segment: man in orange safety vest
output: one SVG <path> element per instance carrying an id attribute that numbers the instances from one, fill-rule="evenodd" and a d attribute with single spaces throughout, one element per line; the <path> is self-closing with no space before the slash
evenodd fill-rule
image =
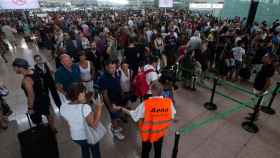
<path id="1" fill-rule="evenodd" d="M 155 154 L 154 158 L 161 158 L 161 154 L 163 141 L 164 137 L 166 134 L 168 129 L 171 125 L 176 113 L 172 100 L 168 98 L 161 96 L 163 89 L 162 85 L 158 82 L 154 82 L 151 86 L 152 94 L 153 97 L 150 98 L 141 103 L 135 110 L 128 110 L 124 108 L 120 107 L 114 107 L 130 115 L 134 121 L 139 123 L 139 128 L 142 141 L 142 158 L 149 158 L 149 154 L 153 145 L 154 146 Z"/>

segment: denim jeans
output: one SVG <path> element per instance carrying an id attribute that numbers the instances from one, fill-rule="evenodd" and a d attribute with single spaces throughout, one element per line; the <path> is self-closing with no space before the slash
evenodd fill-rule
<path id="1" fill-rule="evenodd" d="M 76 144 L 80 145 L 81 148 L 82 158 L 101 158 L 100 150 L 99 145 L 99 143 L 95 144 L 96 145 L 91 145 L 87 143 L 87 140 L 73 140 Z M 90 156 L 91 154 L 92 156 L 92 157 Z"/>

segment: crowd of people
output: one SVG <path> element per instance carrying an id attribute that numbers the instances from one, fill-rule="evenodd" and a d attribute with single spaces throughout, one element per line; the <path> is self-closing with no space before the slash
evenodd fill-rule
<path id="1" fill-rule="evenodd" d="M 152 143 L 155 148 L 155 158 L 160 158 L 163 138 L 176 113 L 175 107 L 174 91 L 177 87 L 175 83 L 179 75 L 187 87 L 192 87 L 192 77 L 197 76 L 202 82 L 207 72 L 212 72 L 224 79 L 232 81 L 249 80 L 253 77 L 253 86 L 257 94 L 263 94 L 271 85 L 271 79 L 277 69 L 279 73 L 280 39 L 280 21 L 276 20 L 270 27 L 267 22 L 255 23 L 249 28 L 246 24 L 246 19 L 241 19 L 237 16 L 233 19 L 224 19 L 202 15 L 193 15 L 190 11 L 179 10 L 164 12 L 159 10 L 125 11 L 117 11 L 108 10 L 101 12 L 50 12 L 46 17 L 29 16 L 22 18 L 18 17 L 17 21 L 5 15 L 0 20 L 3 34 L 0 39 L 0 47 L 7 47 L 4 38 L 14 47 L 16 47 L 16 40 L 15 33 L 22 32 L 27 41 L 37 40 L 38 48 L 48 50 L 56 64 L 56 71 L 51 70 L 39 54 L 34 56 L 35 65 L 32 71 L 26 59 L 16 58 L 13 62 L 15 72 L 23 76 L 22 86 L 27 98 L 28 111 L 31 115 L 32 121 L 36 124 L 42 123 L 41 115 L 45 115 L 54 133 L 58 132 L 55 127 L 55 123 L 50 111 L 51 105 L 49 91 L 69 126 L 72 140 L 81 146 L 82 158 L 89 158 L 91 151 L 94 158 L 101 157 L 99 143 L 93 144 L 87 143 L 84 125 L 85 119 L 91 128 L 96 128 L 100 120 L 103 103 L 108 110 L 111 119 L 110 130 L 115 138 L 119 140 L 125 139 L 120 122 L 127 122 L 130 115 L 135 122 L 140 122 L 139 128 L 142 140 L 142 158 L 148 158 Z M 130 104 L 138 99 L 142 102 L 135 110 L 131 109 Z M 160 117 L 151 117 L 155 113 L 161 113 Z M 175 69 L 179 64 L 180 73 Z M 6 62 L 5 54 L 0 52 Z"/>

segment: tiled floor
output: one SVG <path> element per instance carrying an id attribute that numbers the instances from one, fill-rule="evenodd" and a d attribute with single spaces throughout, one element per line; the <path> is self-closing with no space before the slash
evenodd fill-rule
<path id="1" fill-rule="evenodd" d="M 179 147 L 178 158 L 280 158 L 280 115 L 279 96 L 275 99 L 274 106 L 277 110 L 277 115 L 271 116 L 261 113 L 258 123 L 260 130 L 259 134 L 251 134 L 242 129 L 240 125 L 244 120 L 244 118 L 251 109 L 243 108 L 240 112 L 236 112 L 222 119 L 213 121 L 184 135 L 181 136 Z M 17 139 L 17 133 L 28 128 L 25 113 L 26 107 L 24 94 L 20 88 L 20 82 L 21 78 L 12 71 L 11 63 L 5 64 L 0 58 L 0 79 L 4 81 L 10 90 L 10 94 L 6 99 L 15 113 L 10 118 L 10 128 L 6 131 L 0 130 L 0 158 L 20 158 L 19 147 Z M 237 104 L 216 95 L 215 101 L 219 109 L 215 112 L 209 112 L 202 105 L 209 100 L 210 93 L 207 89 L 200 88 L 195 92 L 190 91 L 180 88 L 176 93 L 176 103 L 178 122 L 174 123 L 168 135 L 165 139 L 163 150 L 163 158 L 170 158 L 174 142 L 174 134 L 177 129 L 212 116 L 219 112 L 226 110 Z M 128 124 L 124 124 L 126 139 L 122 143 L 113 139 L 110 133 L 101 141 L 102 158 L 135 158 L 139 155 L 141 148 L 137 134 L 137 129 L 135 124 L 131 120 Z M 80 158 L 80 153 L 78 146 L 71 142 L 66 126 L 62 119 L 56 113 L 56 124 L 59 131 L 57 136 L 59 144 L 61 158 Z M 32 56 L 34 53 L 38 53 L 38 48 L 31 44 L 26 44 L 23 39 L 18 39 L 19 44 L 15 56 L 25 57 L 29 62 L 33 63 Z M 232 89 L 219 87 L 218 89 L 229 95 L 245 101 L 249 100 L 249 98 L 237 92 L 232 91 Z M 104 109 L 102 121 L 105 125 L 109 124 L 108 112 Z M 39 51 L 49 61 L 48 53 L 44 50 Z M 10 62 L 13 57 L 9 56 Z M 278 75 L 276 79 L 280 80 Z"/>

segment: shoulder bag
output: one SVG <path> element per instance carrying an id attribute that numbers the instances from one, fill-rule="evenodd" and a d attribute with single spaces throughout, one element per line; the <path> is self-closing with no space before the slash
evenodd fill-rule
<path id="1" fill-rule="evenodd" d="M 84 117 L 84 104 L 81 109 L 82 113 L 82 117 L 84 118 L 84 123 L 86 135 L 88 144 L 92 144 L 93 145 L 97 143 L 106 135 L 107 131 L 103 124 L 100 122 L 99 121 L 96 128 L 94 128 L 90 127 L 87 122 L 86 117 Z"/>

